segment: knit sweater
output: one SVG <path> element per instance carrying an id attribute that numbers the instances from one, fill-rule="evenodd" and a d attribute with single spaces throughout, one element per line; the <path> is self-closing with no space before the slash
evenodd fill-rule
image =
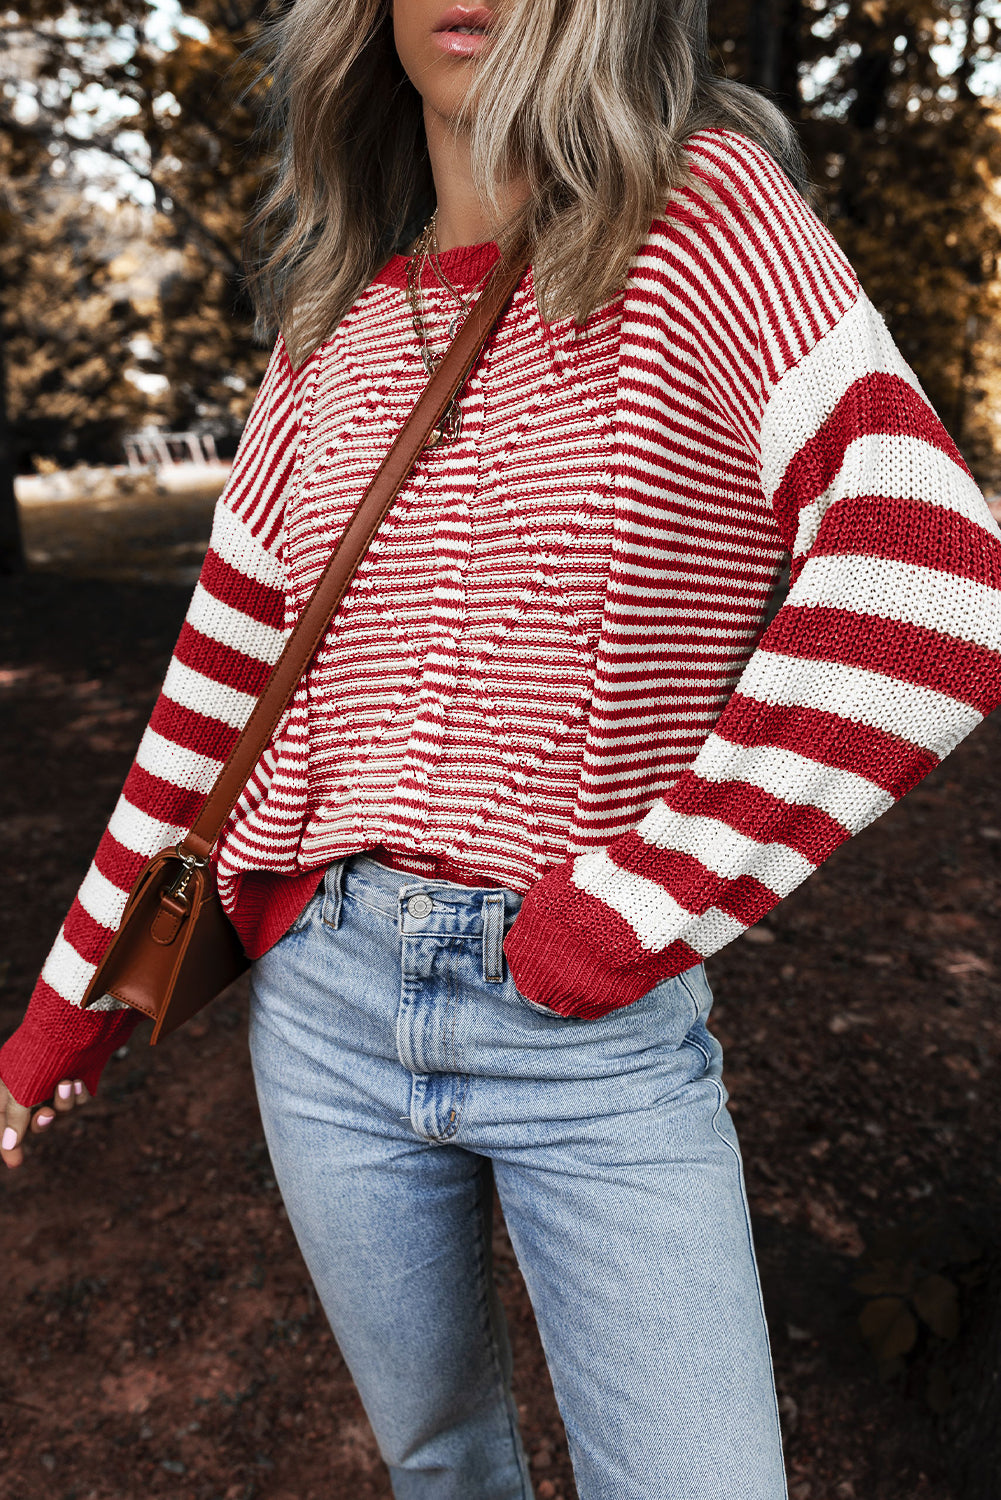
<path id="1" fill-rule="evenodd" d="M 278 935 L 287 913 L 286 877 L 363 848 L 377 847 L 396 867 L 441 880 L 493 881 L 526 891 L 565 856 L 575 815 L 610 561 L 613 513 L 610 468 L 622 297 L 616 297 L 575 332 L 572 319 L 542 323 L 529 274 L 515 293 L 500 335 L 485 351 L 463 395 L 461 436 L 424 454 L 363 561 L 306 678 L 295 694 L 272 774 L 220 844 L 220 888 L 249 951 L 259 951 Z M 304 478 L 286 512 L 284 562 L 289 615 L 308 597 L 359 494 L 426 382 L 405 291 L 405 259 L 392 259 L 306 370 L 289 376 L 300 412 L 307 398 L 318 415 L 300 445 Z M 495 243 L 446 252 L 440 264 L 453 285 L 468 288 L 483 280 L 498 255 Z M 432 326 L 443 335 L 455 303 L 429 268 L 423 293 Z"/>
<path id="2" fill-rule="evenodd" d="M 562 1014 L 599 1017 L 718 950 L 762 917 L 845 840 L 889 808 L 1001 701 L 1001 534 L 963 461 L 834 240 L 763 149 L 731 131 L 704 130 L 687 142 L 699 189 L 679 192 L 635 254 L 622 302 L 609 465 L 611 502 L 608 568 L 584 722 L 579 782 L 564 845 L 529 889 L 504 948 L 519 990 Z M 279 340 L 217 512 L 209 553 L 166 682 L 105 838 L 47 962 L 23 1024 L 0 1053 L 0 1077 L 23 1103 L 47 1097 L 56 1078 L 74 1072 L 94 1088 L 104 1060 L 133 1024 L 114 1002 L 84 1013 L 78 1005 L 144 859 L 187 829 L 251 705 L 301 600 L 287 589 L 285 550 L 292 519 L 340 451 L 344 433 L 323 437 L 315 396 L 328 345 L 295 373 Z M 239 828 L 277 794 L 294 704 L 239 803 L 217 851 L 221 888 L 241 878 Z M 790 558 L 791 586 L 780 610 L 765 624 L 783 558 Z M 488 803 L 476 863 L 486 856 L 494 808 Z M 362 298 L 401 294 L 385 284 Z M 471 381 L 463 408 L 478 399 Z"/>

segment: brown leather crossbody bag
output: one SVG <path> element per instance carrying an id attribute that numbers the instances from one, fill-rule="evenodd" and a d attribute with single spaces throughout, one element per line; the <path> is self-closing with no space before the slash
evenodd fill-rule
<path id="1" fill-rule="evenodd" d="M 357 506 L 324 571 L 298 619 L 244 729 L 205 800 L 194 826 L 176 846 L 161 851 L 145 866 L 129 896 L 119 928 L 92 979 L 82 1002 L 85 1009 L 109 995 L 153 1019 L 152 1045 L 169 1034 L 224 990 L 250 964 L 219 900 L 209 855 L 269 741 L 282 713 L 324 636 L 362 557 L 409 474 L 463 386 L 483 346 L 504 311 L 528 263 L 528 252 L 520 245 L 501 258 Z"/>

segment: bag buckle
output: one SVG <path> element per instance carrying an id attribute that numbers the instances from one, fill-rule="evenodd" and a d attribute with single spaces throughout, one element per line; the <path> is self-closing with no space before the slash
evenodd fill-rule
<path id="1" fill-rule="evenodd" d="M 195 870 L 206 867 L 208 863 L 208 859 L 203 859 L 188 853 L 177 847 L 174 852 L 183 865 L 172 883 L 163 893 L 161 900 L 165 898 L 171 898 L 183 905 L 187 905 L 187 890 L 193 878 Z"/>

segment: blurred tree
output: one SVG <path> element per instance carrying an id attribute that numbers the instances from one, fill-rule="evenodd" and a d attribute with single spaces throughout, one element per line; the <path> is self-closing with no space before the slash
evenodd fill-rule
<path id="1" fill-rule="evenodd" d="M 183 38 L 172 52 L 143 55 L 134 84 L 142 132 L 150 150 L 150 176 L 156 191 L 162 241 L 180 251 L 171 273 L 163 279 L 153 339 L 161 353 L 161 370 L 169 382 L 165 415 L 170 425 L 184 427 L 208 424 L 235 440 L 265 366 L 268 352 L 254 345 L 250 334 L 253 312 L 243 286 L 240 253 L 243 228 L 259 192 L 266 162 L 254 137 L 260 92 L 246 54 L 257 37 L 265 4 L 228 4 L 223 0 L 202 0 L 195 13 L 207 29 L 207 38 Z"/>
<path id="2" fill-rule="evenodd" d="M 3 250 L 6 295 L 0 292 L 8 338 L 18 355 L 10 385 L 15 462 L 40 453 L 57 460 L 121 458 L 120 435 L 148 414 L 167 427 L 199 427 L 234 442 L 267 358 L 250 337 L 251 309 L 242 292 L 239 253 L 242 225 L 260 183 L 259 153 L 251 146 L 256 98 L 252 73 L 242 58 L 259 25 L 254 5 L 206 3 L 183 23 L 199 35 L 180 35 L 172 47 L 150 33 L 151 7 L 142 0 L 89 1 L 70 7 L 61 0 L 15 0 L 0 22 L 8 46 L 0 70 L 0 151 L 22 159 L 7 182 L 33 181 L 31 216 L 21 210 L 24 195 L 10 188 Z M 124 247 L 108 212 L 111 202 L 137 196 L 151 205 L 140 256 L 143 281 L 157 268 L 152 295 L 129 300 L 118 282 L 138 247 Z M 56 394 L 59 367 L 72 373 Z"/>
<path id="3" fill-rule="evenodd" d="M 713 12 L 714 44 L 727 72 L 768 90 L 796 122 L 825 199 L 831 229 L 847 252 L 863 284 L 982 483 L 1001 486 L 1001 361 L 996 324 L 1001 270 L 1001 117 L 993 100 L 974 91 L 979 71 L 997 58 L 1001 36 L 1001 7 L 993 0 L 805 0 L 789 8 L 784 0 L 722 0 Z"/>
<path id="4" fill-rule="evenodd" d="M 724 68 L 770 92 L 797 122 L 828 205 L 830 223 L 930 396 L 986 483 L 1001 480 L 1001 419 L 995 402 L 1000 372 L 995 325 L 1001 236 L 995 182 L 1001 172 L 1001 132 L 989 101 L 977 94 L 978 78 L 999 42 L 999 0 L 718 0 L 713 9 L 713 41 Z M 0 110 L 0 137 L 35 146 L 44 193 L 72 187 L 81 220 L 98 152 L 113 192 L 144 195 L 152 210 L 146 256 L 161 266 L 158 289 L 140 314 L 152 348 L 134 364 L 168 383 L 155 405 L 156 419 L 170 426 L 202 426 L 235 438 L 266 356 L 253 344 L 238 262 L 241 230 L 266 164 L 252 138 L 260 96 L 246 55 L 276 0 L 188 0 L 173 43 L 156 30 L 156 11 L 140 0 L 9 0 L 0 29 L 12 43 Z M 93 443 L 98 431 L 68 412 L 65 445 Z M 10 279 L 6 313 L 12 338 L 23 306 Z M 95 357 L 110 357 L 107 328 L 93 326 L 76 337 L 105 340 Z M 81 226 L 82 239 L 97 239 L 98 220 Z M 93 251 L 89 263 L 100 282 L 101 257 Z M 118 333 L 132 338 L 127 318 Z"/>
<path id="5" fill-rule="evenodd" d="M 65 467 L 84 456 L 96 462 L 121 461 L 120 434 L 143 420 L 147 398 L 125 375 L 134 362 L 129 342 L 143 325 L 126 287 L 114 284 L 99 211 L 65 194 L 54 210 L 25 220 L 3 256 L 10 285 L 17 288 L 16 315 L 8 318 L 6 334 L 10 415 L 20 454 L 41 455 Z"/>
<path id="6" fill-rule="evenodd" d="M 8 576 L 22 571 L 25 561 L 14 488 L 14 463 L 13 442 L 7 412 L 6 387 L 6 357 L 3 328 L 0 324 L 0 576 Z"/>

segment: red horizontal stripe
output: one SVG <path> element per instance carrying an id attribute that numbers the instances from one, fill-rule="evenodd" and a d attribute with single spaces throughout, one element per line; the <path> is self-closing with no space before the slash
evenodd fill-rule
<path id="1" fill-rule="evenodd" d="M 186 622 L 183 626 L 174 655 L 178 661 L 222 685 L 258 697 L 271 672 L 270 665 L 221 643 L 199 632 Z"/>
<path id="2" fill-rule="evenodd" d="M 811 805 L 789 802 L 751 783 L 737 779 L 721 782 L 707 780 L 686 769 L 669 794 L 667 803 L 671 810 L 688 815 L 714 818 L 738 832 L 763 844 L 782 843 L 817 865 L 827 858 L 849 835 L 848 830 L 827 813 Z"/>
<path id="3" fill-rule="evenodd" d="M 205 589 L 216 598 L 258 622 L 277 629 L 282 627 L 284 620 L 285 598 L 283 590 L 275 589 L 241 573 L 210 548 L 206 555 L 199 580 Z"/>
<path id="4" fill-rule="evenodd" d="M 761 640 L 761 649 L 808 659 L 834 661 L 871 670 L 899 680 L 934 689 L 975 707 L 986 717 L 1001 699 L 1001 657 L 997 652 L 920 626 L 827 606 L 796 606 L 787 602 Z"/>
<path id="5" fill-rule="evenodd" d="M 168 780 L 151 774 L 137 764 L 133 764 L 125 781 L 123 793 L 132 804 L 157 820 L 181 827 L 192 827 L 205 800 L 204 792 L 180 789 Z"/>
<path id="6" fill-rule="evenodd" d="M 660 887 L 694 917 L 701 917 L 711 910 L 723 911 L 748 927 L 758 921 L 779 902 L 780 897 L 762 882 L 748 874 L 723 879 L 695 856 L 670 849 L 653 850 L 633 831 L 616 841 L 612 851 L 615 863 Z"/>
<path id="7" fill-rule="evenodd" d="M 985 529 L 955 511 L 914 498 L 892 498 L 878 495 L 843 499 L 828 510 L 810 555 L 854 554 L 895 560 L 971 579 L 986 586 L 1001 589 L 1001 547 Z"/>
<path id="8" fill-rule="evenodd" d="M 734 743 L 747 746 L 774 746 L 789 749 L 832 768 L 848 770 L 865 777 L 899 799 L 939 763 L 938 758 L 924 748 L 879 729 L 846 720 L 835 714 L 814 708 L 771 705 L 733 693 L 713 732 Z"/>
<path id="9" fill-rule="evenodd" d="M 173 743 L 222 763 L 228 755 L 240 732 L 217 719 L 196 712 L 175 702 L 162 693 L 154 708 L 149 727 L 154 731 Z"/>
<path id="10" fill-rule="evenodd" d="M 78 899 L 74 899 L 64 923 L 63 932 L 65 939 L 82 958 L 91 963 L 98 963 L 107 949 L 113 932 L 98 922 L 87 912 Z"/>
<path id="11" fill-rule="evenodd" d="M 156 850 L 149 854 L 130 850 L 109 833 L 105 833 L 95 857 L 95 865 L 104 878 L 125 892 L 130 891 L 145 865 Z"/>
<path id="12" fill-rule="evenodd" d="M 908 435 L 921 438 L 948 455 L 965 474 L 969 472 L 954 442 L 925 398 L 900 375 L 872 371 L 853 382 L 824 423 L 792 458 L 772 500 L 778 516 L 784 518 L 790 540 L 795 534 L 799 509 L 825 492 L 843 467 L 847 446 L 865 434 Z"/>

